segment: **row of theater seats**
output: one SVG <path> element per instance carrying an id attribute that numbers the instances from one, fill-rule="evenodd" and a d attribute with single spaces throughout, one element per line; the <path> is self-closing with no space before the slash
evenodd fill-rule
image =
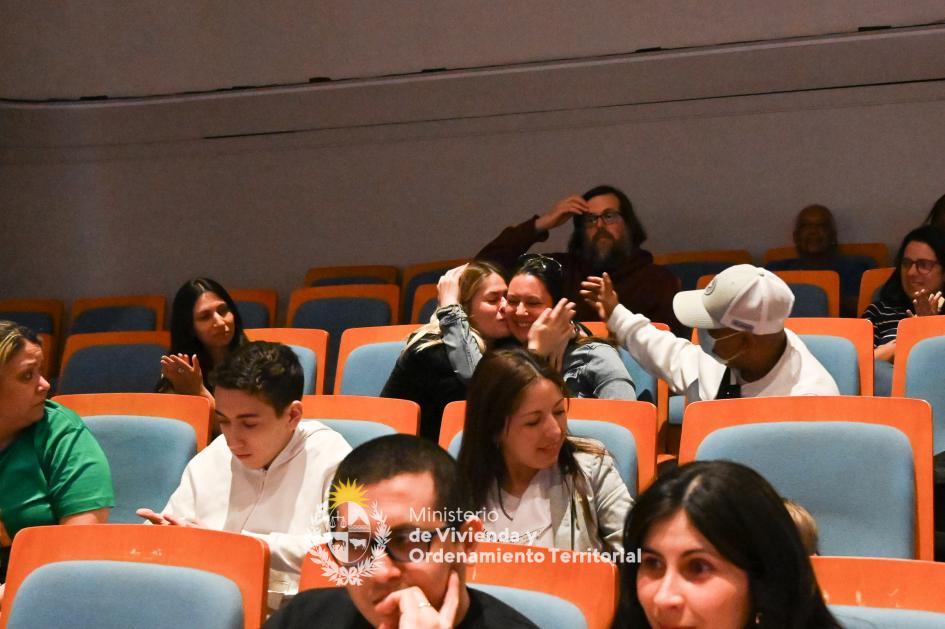
<path id="1" fill-rule="evenodd" d="M 7 586 L 5 619 L 7 629 L 59 625 L 65 617 L 76 627 L 174 626 L 183 629 L 259 629 L 265 616 L 269 558 L 267 545 L 257 538 L 207 529 L 106 524 L 77 527 L 40 527 L 22 530 L 15 541 Z M 613 616 L 619 595 L 617 572 L 614 564 L 582 560 L 582 553 L 560 551 L 558 562 L 479 563 L 467 569 L 467 584 L 504 600 L 544 629 L 607 629 Z M 819 556 L 811 558 L 817 579 L 831 609 L 845 625 L 888 628 L 941 626 L 945 613 L 945 601 L 938 590 L 945 579 L 945 564 L 922 561 L 852 557 Z M 303 562 L 301 589 L 326 586 L 319 569 L 311 560 Z M 476 551 L 483 553 L 507 552 L 509 548 L 482 541 Z"/>
<path id="2" fill-rule="evenodd" d="M 272 328 L 247 330 L 251 340 L 267 340 L 285 343 L 297 353 L 305 373 L 305 394 L 320 394 L 329 391 L 339 394 L 373 396 L 379 395 L 414 325 L 347 328 L 336 342 L 337 352 L 329 350 L 331 336 L 326 331 L 302 328 Z M 168 332 L 74 334 L 67 341 L 57 391 L 61 393 L 152 392 L 159 376 L 159 357 L 169 348 Z M 788 318 L 785 325 L 799 335 L 836 380 L 842 395 L 873 396 L 872 325 L 864 319 L 822 318 Z M 936 453 L 945 450 L 945 393 L 937 377 L 938 358 L 945 349 L 945 315 L 905 319 L 901 322 L 893 371 L 892 394 L 929 400 L 936 412 Z M 666 384 L 644 370 L 624 348 L 619 352 L 635 383 L 639 399 L 653 402 L 657 405 L 663 451 L 673 451 L 684 409 L 684 399 L 680 396 L 668 397 Z M 607 330 L 602 322 L 587 323 L 595 334 L 606 336 Z M 333 386 L 326 387 L 326 365 L 336 372 Z"/>
<path id="3" fill-rule="evenodd" d="M 416 323 L 428 320 L 436 306 L 436 282 L 443 271 L 469 260 L 454 259 L 429 262 L 405 268 L 402 282 L 397 284 L 399 273 L 397 267 L 376 265 L 367 266 L 316 267 L 307 272 L 304 287 L 291 293 L 284 322 L 287 327 L 309 327 L 329 330 L 336 338 L 346 328 L 411 322 Z M 64 303 L 54 299 L 0 299 L 0 318 L 15 320 L 45 335 L 51 374 L 54 370 L 65 329 L 69 334 L 101 332 L 162 330 L 165 326 L 166 299 L 159 295 L 130 295 L 76 299 L 72 304 L 69 325 L 64 327 Z M 797 299 L 794 316 L 839 316 L 839 277 L 832 271 L 792 271 L 780 273 L 795 291 Z M 657 256 L 656 261 L 665 265 L 678 276 L 683 289 L 703 287 L 713 275 L 730 265 L 751 261 L 751 255 L 745 250 L 679 252 Z M 238 289 L 230 291 L 247 328 L 271 327 L 277 325 L 278 294 L 273 289 Z M 872 301 L 876 289 L 891 273 L 890 269 L 879 268 L 864 274 L 859 313 Z M 887 264 L 888 254 L 885 245 L 873 244 L 841 246 L 871 252 L 880 266 Z M 769 252 L 773 260 L 794 250 L 783 248 Z"/>
<path id="4" fill-rule="evenodd" d="M 927 402 L 910 398 L 835 397 L 760 398 L 693 403 L 686 408 L 678 460 L 683 463 L 698 459 L 728 459 L 742 462 L 761 472 L 782 494 L 804 504 L 821 526 L 821 550 L 826 554 L 933 559 L 932 410 Z M 166 394 L 91 394 L 58 396 L 54 399 L 80 414 L 104 449 L 111 466 L 117 501 L 110 520 L 124 523 L 139 522 L 134 510 L 143 506 L 159 509 L 167 502 L 190 458 L 207 444 L 211 423 L 209 402 L 197 397 Z M 647 402 L 586 399 L 574 399 L 569 402 L 569 429 L 574 435 L 594 438 L 606 444 L 631 495 L 637 496 L 655 477 L 658 452 L 658 425 L 655 406 Z M 397 432 L 417 434 L 420 407 L 410 401 L 354 396 L 304 396 L 304 418 L 322 420 L 355 447 L 373 438 Z M 466 402 L 453 402 L 445 408 L 439 444 L 455 456 L 461 444 Z"/>
<path id="5" fill-rule="evenodd" d="M 945 614 L 940 588 L 945 576 L 945 565 L 931 563 L 932 551 L 932 439 L 930 407 L 920 399 L 841 397 L 764 398 L 702 402 L 687 406 L 679 461 L 725 458 L 746 463 L 761 472 L 781 493 L 805 506 L 819 523 L 821 554 L 843 557 L 814 557 L 815 568 L 829 602 L 843 618 L 863 618 L 878 627 L 902 627 L 917 619 L 936 627 L 945 617 L 915 611 Z M 210 531 L 112 524 L 89 527 L 47 527 L 25 530 L 17 536 L 11 558 L 4 617 L 17 627 L 18 614 L 43 614 L 52 619 L 92 613 L 97 626 L 108 626 L 110 614 L 162 613 L 195 616 L 178 626 L 258 627 L 265 605 L 268 552 L 264 544 L 243 536 Z M 135 522 L 121 516 L 146 503 L 163 505 L 159 496 L 132 495 L 132 491 L 153 491 L 158 475 L 168 477 L 168 496 L 192 452 L 205 444 L 209 428 L 209 404 L 203 399 L 169 395 L 112 395 L 61 396 L 87 421 L 109 457 L 116 483 L 115 522 Z M 544 627 L 588 627 L 607 628 L 616 603 L 616 570 L 608 563 L 561 561 L 508 566 L 484 563 L 470 569 L 469 580 L 510 601 Z M 657 420 L 655 407 L 645 402 L 577 399 L 569 407 L 569 427 L 574 433 L 600 438 L 614 452 L 622 475 L 635 496 L 655 474 Z M 324 420 L 354 444 L 390 432 L 416 433 L 420 409 L 410 401 L 311 395 L 303 400 L 306 417 Z M 158 460 L 153 471 L 140 464 L 169 449 L 159 434 L 176 430 L 187 433 L 189 450 L 174 468 Z M 450 404 L 444 414 L 440 443 L 455 454 L 461 437 L 464 402 Z M 190 594 L 158 593 L 179 586 L 182 577 L 165 575 L 155 565 L 187 567 L 226 577 L 186 586 Z M 327 586 L 320 569 L 308 560 L 303 566 L 302 588 Z M 25 577 L 35 570 L 36 582 L 20 591 Z M 57 601 L 48 601 L 49 583 L 57 583 Z M 568 604 L 530 595 L 526 591 L 539 591 Z M 111 437 L 122 430 L 137 436 L 134 440 Z M 137 566 L 94 563 L 103 561 L 143 563 Z M 130 477 L 137 477 L 139 490 L 127 486 Z M 54 564 L 79 559 L 82 564 Z M 205 611 L 219 602 L 224 608 Z M 63 586 L 75 595 L 61 595 Z M 117 450 L 129 450 L 126 460 Z"/>

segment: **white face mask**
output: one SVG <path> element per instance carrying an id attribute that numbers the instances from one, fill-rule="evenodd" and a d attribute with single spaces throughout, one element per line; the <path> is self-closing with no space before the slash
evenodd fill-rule
<path id="1" fill-rule="evenodd" d="M 734 332 L 726 336 L 717 339 L 711 336 L 706 329 L 698 329 L 698 338 L 701 349 L 718 362 L 728 367 L 732 360 L 743 354 L 744 348 L 729 358 L 722 358 L 716 353 L 715 348 L 717 342 L 736 336 L 740 332 Z"/>

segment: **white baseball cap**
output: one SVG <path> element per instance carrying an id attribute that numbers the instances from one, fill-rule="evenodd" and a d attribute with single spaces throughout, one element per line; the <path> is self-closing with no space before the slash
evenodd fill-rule
<path id="1" fill-rule="evenodd" d="M 793 307 L 794 295 L 786 283 L 772 272 L 752 265 L 743 264 L 730 267 L 721 272 L 702 290 L 683 291 L 676 294 L 673 303 L 674 312 L 681 323 L 690 327 L 704 329 L 728 328 L 760 335 L 775 333 L 784 329 L 784 319 L 788 317 Z"/>

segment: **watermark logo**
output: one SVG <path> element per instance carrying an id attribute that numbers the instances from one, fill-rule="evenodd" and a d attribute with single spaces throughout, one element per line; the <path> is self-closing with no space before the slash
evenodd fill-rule
<path id="1" fill-rule="evenodd" d="M 315 547 L 310 555 L 311 560 L 321 567 L 323 575 L 339 586 L 361 585 L 364 579 L 372 576 L 377 568 L 377 563 L 390 539 L 391 530 L 387 525 L 385 517 L 374 501 L 368 506 L 364 488 L 356 482 L 340 481 L 333 486 L 329 495 L 327 528 L 330 533 L 326 545 Z"/>

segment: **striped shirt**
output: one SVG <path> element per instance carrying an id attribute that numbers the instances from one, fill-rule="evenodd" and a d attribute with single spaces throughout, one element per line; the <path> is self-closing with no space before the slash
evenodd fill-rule
<path id="1" fill-rule="evenodd" d="M 870 304 L 864 312 L 863 317 L 869 320 L 874 325 L 874 347 L 885 344 L 896 339 L 899 321 L 908 317 L 908 306 L 898 306 L 881 300 Z"/>

